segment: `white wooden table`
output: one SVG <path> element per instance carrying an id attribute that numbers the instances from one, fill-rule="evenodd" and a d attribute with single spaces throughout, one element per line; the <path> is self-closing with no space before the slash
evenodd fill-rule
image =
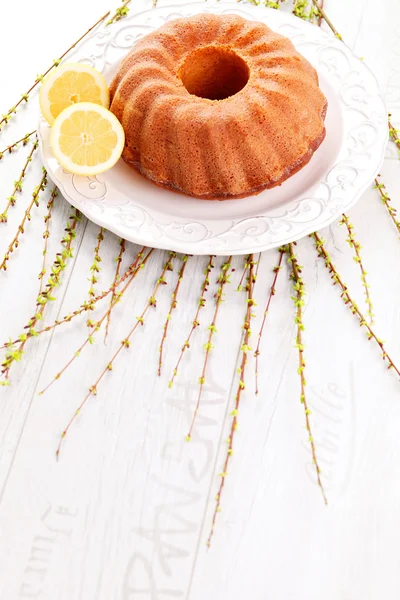
<path id="1" fill-rule="evenodd" d="M 207 305 L 175 386 L 169 390 L 167 383 L 195 311 L 207 257 L 190 258 L 167 341 L 163 375 L 157 376 L 158 347 L 177 272 L 169 273 L 157 306 L 100 387 L 98 395 L 87 403 L 65 442 L 59 462 L 54 453 L 63 427 L 142 309 L 167 255 L 157 251 L 114 312 L 107 346 L 100 331 L 95 345 L 85 350 L 66 375 L 44 397 L 37 394 L 77 348 L 86 335 L 84 318 L 28 344 L 23 361 L 11 372 L 12 388 L 0 388 L 0 600 L 35 598 L 46 600 L 160 600 L 171 598 L 198 600 L 396 600 L 400 585 L 400 387 L 394 372 L 388 372 L 377 350 L 342 303 L 308 237 L 296 246 L 306 285 L 305 338 L 309 403 L 313 409 L 312 422 L 329 504 L 326 508 L 314 479 L 299 393 L 293 302 L 286 268 L 280 275 L 262 344 L 260 394 L 254 396 L 254 363 L 251 359 L 235 448 L 211 550 L 206 546 L 237 383 L 236 371 L 246 296 L 236 290 L 244 260 L 234 259 L 235 270 L 219 318 L 203 402 L 192 442 L 186 445 L 184 439 L 196 400 L 208 325 L 212 317 L 217 267 L 213 275 Z M 40 71 L 110 7 L 109 0 L 56 2 L 23 0 L 3 7 L 0 27 L 1 113 L 9 108 Z M 376 316 L 376 329 L 394 358 L 400 363 L 400 241 L 376 192 L 370 189 L 350 213 L 368 273 Z M 400 125 L 400 6 L 397 0 L 326 0 L 325 10 L 348 43 L 376 73 L 396 125 Z M 0 273 L 0 342 L 19 334 L 34 309 L 41 259 L 44 203 L 36 210 L 6 273 Z M 98 228 L 84 220 L 79 224 L 75 253 L 56 298 L 44 315 L 46 324 L 76 308 L 87 297 L 89 271 Z M 335 224 L 323 233 L 335 264 L 361 307 L 364 292 L 344 228 Z M 41 171 L 37 161 L 26 176 L 25 193 L 10 214 L 9 226 L 0 225 L 0 253 L 2 257 Z M 255 293 L 258 308 L 253 330 L 257 333 L 278 253 L 263 253 Z M 31 101 L 0 136 L 0 148 L 36 126 L 37 101 Z M 110 233 L 103 243 L 99 289 L 106 289 L 112 282 L 119 241 Z M 395 204 L 400 208 L 400 164 L 391 145 L 381 173 Z M 21 161 L 17 154 L 0 162 L 0 204 L 9 195 Z M 49 258 L 58 250 L 69 207 L 58 197 L 52 219 Z M 123 266 L 128 265 L 138 248 L 128 244 Z M 134 1 L 134 11 L 150 6 L 150 0 Z"/>

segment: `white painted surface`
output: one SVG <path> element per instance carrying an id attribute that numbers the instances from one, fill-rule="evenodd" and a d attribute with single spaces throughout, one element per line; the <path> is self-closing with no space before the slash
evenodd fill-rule
<path id="1" fill-rule="evenodd" d="M 157 350 L 177 271 L 169 273 L 156 309 L 102 384 L 97 397 L 90 400 L 68 436 L 58 464 L 53 457 L 59 435 L 73 411 L 140 312 L 158 276 L 166 254 L 158 251 L 115 311 L 107 347 L 99 333 L 97 344 L 85 351 L 66 375 L 44 397 L 36 395 L 85 338 L 84 319 L 28 344 L 25 360 L 12 371 L 13 387 L 0 390 L 0 599 L 39 598 L 47 600 L 162 600 L 175 597 L 196 600 L 357 600 L 398 599 L 400 580 L 400 435 L 399 381 L 386 368 L 348 310 L 343 306 L 308 238 L 297 245 L 308 294 L 305 315 L 308 394 L 313 409 L 313 427 L 330 503 L 325 509 L 313 477 L 299 393 L 292 304 L 286 270 L 280 275 L 262 346 L 260 395 L 254 397 L 253 360 L 249 364 L 249 383 L 243 401 L 235 449 L 211 551 L 205 548 L 221 468 L 237 379 L 235 375 L 245 300 L 235 289 L 241 273 L 241 258 L 233 260 L 236 269 L 222 306 L 201 415 L 192 444 L 182 441 L 195 403 L 215 285 L 214 273 L 203 318 L 174 389 L 168 390 L 167 381 L 195 311 L 206 257 L 190 259 L 170 328 L 163 376 L 156 377 Z M 2 85 L 0 112 L 6 111 L 39 72 L 108 7 L 108 1 L 59 3 L 22 1 L 3 15 L 0 31 Z M 350 213 L 360 241 L 376 313 L 376 329 L 399 364 L 400 360 L 399 278 L 400 243 L 375 190 L 370 190 Z M 366 60 L 378 77 L 395 123 L 400 124 L 400 12 L 397 0 L 387 0 L 380 6 L 372 0 L 326 1 L 326 11 L 349 44 Z M 44 205 L 34 215 L 6 274 L 0 273 L 0 340 L 17 335 L 32 313 L 38 284 L 35 278 L 40 268 Z M 87 277 L 98 230 L 94 225 L 81 222 L 74 257 L 55 301 L 46 313 L 46 323 L 78 306 L 88 293 Z M 336 225 L 323 232 L 337 267 L 362 307 L 364 295 L 343 227 Z M 256 287 L 257 317 L 253 330 L 257 332 L 277 256 L 272 252 L 263 254 Z M 24 195 L 10 215 L 10 224 L 0 229 L 0 257 L 5 251 L 40 171 L 36 162 L 27 177 Z M 0 136 L 0 147 L 29 130 L 29 123 L 36 123 L 36 105 L 32 101 Z M 105 289 L 112 280 L 119 240 L 107 234 L 102 250 L 103 261 L 99 289 Z M 400 204 L 398 186 L 400 167 L 394 147 L 389 147 L 382 175 L 396 206 Z M 49 258 L 57 251 L 69 208 L 58 197 L 53 218 Z M 8 194 L 19 169 L 17 154 L 0 163 L 1 203 Z M 136 250 L 128 246 L 124 266 Z M 137 9 L 150 4 L 136 1 Z"/>

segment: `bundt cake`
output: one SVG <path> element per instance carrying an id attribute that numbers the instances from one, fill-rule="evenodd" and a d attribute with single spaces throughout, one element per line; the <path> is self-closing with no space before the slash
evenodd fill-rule
<path id="1" fill-rule="evenodd" d="M 138 41 L 122 62 L 111 85 L 111 109 L 123 125 L 126 139 L 123 159 L 156 184 L 194 197 L 208 199 L 225 199 L 243 197 L 280 184 L 306 164 L 325 137 L 324 120 L 328 104 L 318 85 L 318 74 L 305 58 L 297 52 L 289 39 L 277 34 L 260 22 L 252 22 L 235 15 L 200 14 L 189 18 L 173 20 Z"/>

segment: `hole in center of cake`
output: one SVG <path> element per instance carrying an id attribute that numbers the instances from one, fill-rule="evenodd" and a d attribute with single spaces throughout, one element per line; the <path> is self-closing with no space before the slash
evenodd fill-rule
<path id="1" fill-rule="evenodd" d="M 214 100 L 222 100 L 234 95 L 244 88 L 248 81 L 250 73 L 246 62 L 238 55 L 228 48 L 212 46 L 195 49 L 186 59 L 179 72 L 182 83 L 190 94 L 203 98 Z"/>

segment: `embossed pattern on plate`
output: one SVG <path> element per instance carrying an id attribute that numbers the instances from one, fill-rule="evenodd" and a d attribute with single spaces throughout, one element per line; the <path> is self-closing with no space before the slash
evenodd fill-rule
<path id="1" fill-rule="evenodd" d="M 96 177 L 74 176 L 64 171 L 53 156 L 49 143 L 49 128 L 42 118 L 39 125 L 40 144 L 43 161 L 49 174 L 67 200 L 94 222 L 133 242 L 193 254 L 241 254 L 266 250 L 297 239 L 328 225 L 356 202 L 377 174 L 383 159 L 387 140 L 387 112 L 375 77 L 362 61 L 355 56 L 347 46 L 330 34 L 289 14 L 259 6 L 210 1 L 176 5 L 145 11 L 118 22 L 106 32 L 92 34 L 73 56 L 73 60 L 91 64 L 111 79 L 120 61 L 138 39 L 172 19 L 207 12 L 218 14 L 235 13 L 245 18 L 264 22 L 274 30 L 290 38 L 296 47 L 317 69 L 321 87 L 329 102 L 326 124 L 327 137 L 308 165 L 281 186 L 244 199 L 219 202 L 197 200 L 158 188 L 131 169 L 121 159 L 113 169 Z"/>

